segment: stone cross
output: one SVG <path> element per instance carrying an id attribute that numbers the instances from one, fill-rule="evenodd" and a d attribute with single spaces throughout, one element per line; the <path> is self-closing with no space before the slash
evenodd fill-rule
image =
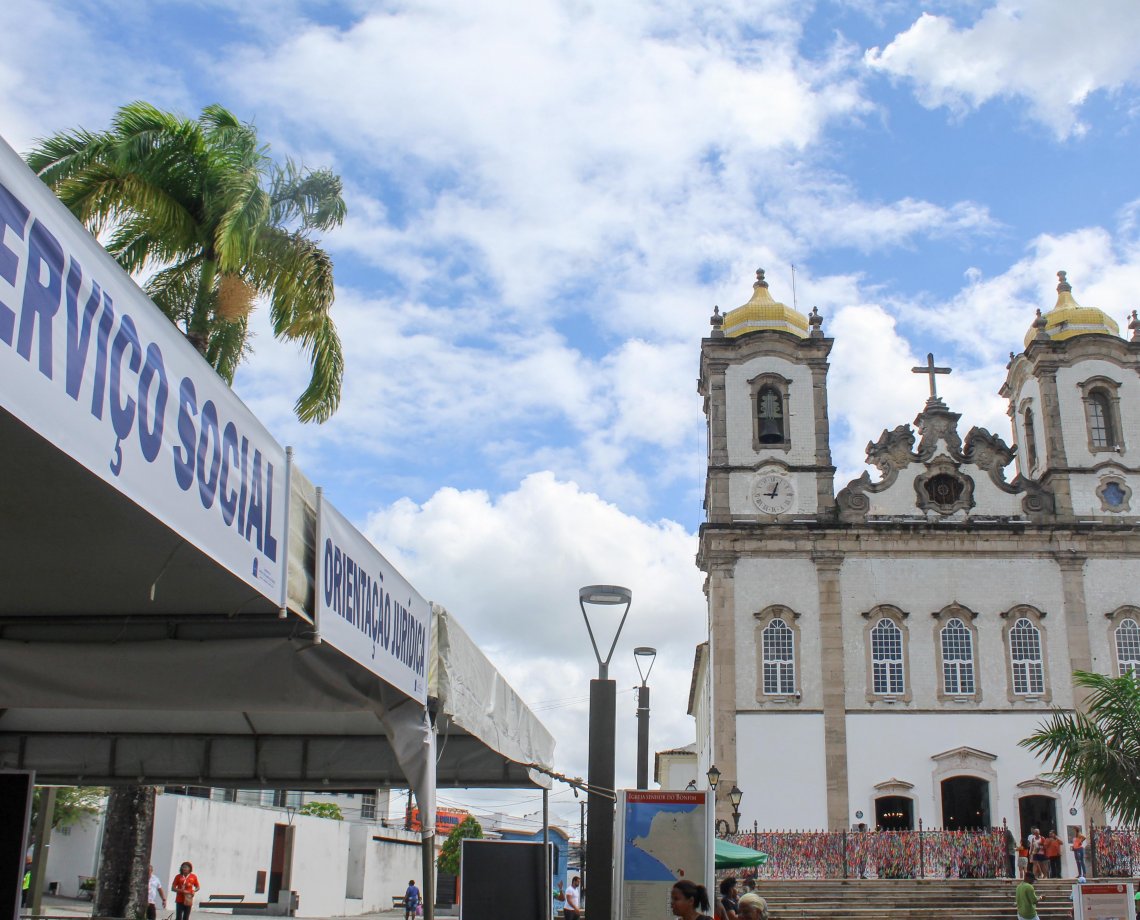
<path id="1" fill-rule="evenodd" d="M 928 353 L 926 366 L 912 367 L 912 373 L 929 375 L 930 397 L 933 400 L 937 399 L 936 384 L 936 375 L 941 374 L 949 374 L 953 371 L 948 367 L 939 367 L 935 366 L 932 353 Z"/>

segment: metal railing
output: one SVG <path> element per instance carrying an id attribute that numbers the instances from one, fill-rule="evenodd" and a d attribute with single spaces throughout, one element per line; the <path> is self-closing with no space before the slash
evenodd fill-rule
<path id="1" fill-rule="evenodd" d="M 1092 825 L 1090 829 L 1087 845 L 1087 867 L 1092 877 L 1133 877 L 1140 868 L 1140 828 L 1130 827 L 1099 827 Z"/>

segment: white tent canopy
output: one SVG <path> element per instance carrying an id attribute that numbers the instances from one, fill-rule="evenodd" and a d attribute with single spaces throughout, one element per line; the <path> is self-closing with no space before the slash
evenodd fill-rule
<path id="1" fill-rule="evenodd" d="M 435 779 L 457 786 L 529 786 L 535 781 L 526 764 L 551 765 L 553 739 L 448 616 L 404 599 L 403 622 L 444 638 L 409 665 L 409 655 L 373 663 L 345 638 L 369 642 L 376 660 L 378 624 L 345 587 L 346 606 L 321 629 L 319 519 L 316 493 L 260 423 L 7 145 L 0 141 L 0 769 L 33 770 L 42 783 L 161 784 L 348 789 L 409 785 L 430 801 Z M 424 668 L 427 673 L 409 681 L 388 679 L 392 666 Z M 446 738 L 435 764 L 433 730 Z"/>

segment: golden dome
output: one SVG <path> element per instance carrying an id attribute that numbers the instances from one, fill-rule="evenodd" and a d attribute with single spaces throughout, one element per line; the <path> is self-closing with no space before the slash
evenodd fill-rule
<path id="1" fill-rule="evenodd" d="M 1119 336 L 1119 326 L 1110 316 L 1098 308 L 1081 306 L 1073 299 L 1071 286 L 1067 281 L 1067 273 L 1061 270 L 1057 274 L 1059 279 L 1057 304 L 1045 314 L 1041 314 L 1025 335 L 1024 343 L 1027 347 L 1038 334 L 1038 329 L 1043 328 L 1045 336 L 1054 341 L 1059 341 L 1085 334 L 1103 334 Z"/>
<path id="2" fill-rule="evenodd" d="M 773 330 L 786 332 L 801 338 L 809 337 L 809 326 L 807 318 L 792 308 L 773 300 L 769 292 L 764 270 L 760 269 L 756 271 L 757 281 L 753 284 L 754 292 L 749 302 L 724 314 L 722 330 L 725 337 L 737 337 L 760 330 Z"/>

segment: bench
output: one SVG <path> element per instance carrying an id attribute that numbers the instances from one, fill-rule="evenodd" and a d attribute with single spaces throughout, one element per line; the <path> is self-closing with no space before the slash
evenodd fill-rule
<path id="1" fill-rule="evenodd" d="M 247 902 L 244 895 L 218 894 L 213 894 L 206 900 L 197 903 L 197 907 L 203 909 L 228 910 L 232 912 L 243 911 L 255 911 L 266 910 L 268 906 L 267 902 Z"/>
<path id="2" fill-rule="evenodd" d="M 405 895 L 392 896 L 393 905 L 393 909 L 404 909 L 406 904 L 406 899 Z"/>

